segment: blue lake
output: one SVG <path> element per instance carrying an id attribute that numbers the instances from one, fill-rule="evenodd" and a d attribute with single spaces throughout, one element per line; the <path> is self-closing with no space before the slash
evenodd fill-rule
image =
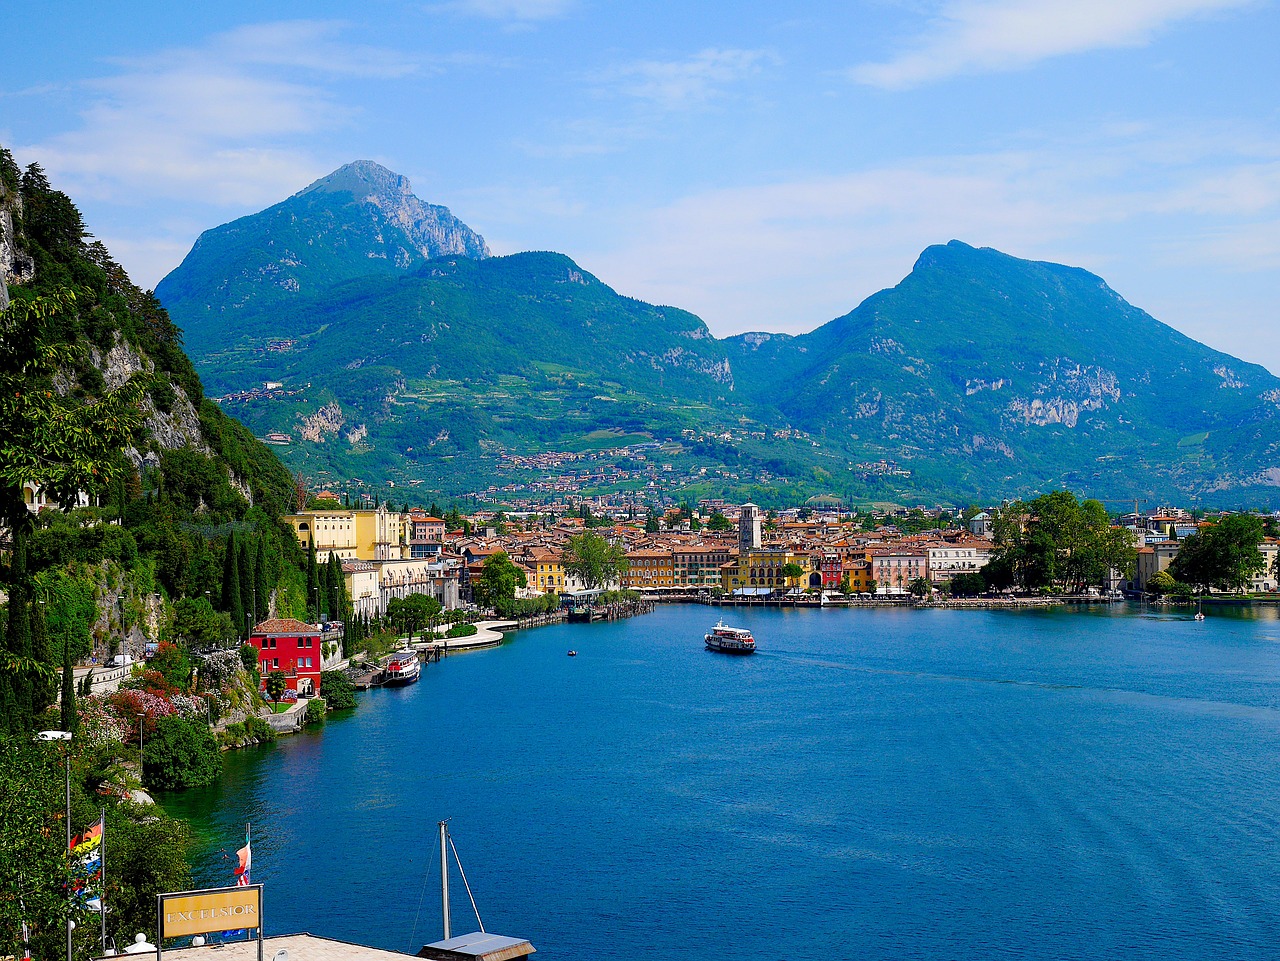
<path id="1" fill-rule="evenodd" d="M 727 622 L 752 628 L 761 650 L 746 659 L 704 651 L 701 638 L 720 611 L 685 605 L 613 624 L 555 626 L 515 635 L 506 645 L 427 666 L 415 687 L 366 693 L 357 711 L 315 733 L 227 756 L 227 775 L 217 787 L 166 799 L 169 811 L 192 820 L 204 845 L 197 867 L 201 884 L 228 884 L 245 821 L 253 821 L 255 881 L 264 881 L 267 934 L 303 931 L 412 952 L 441 935 L 435 822 L 447 818 L 487 929 L 530 939 L 546 959 L 1280 958 L 1280 622 L 1273 611 L 1211 614 L 1206 622 L 1128 609 L 1076 611 L 726 611 Z M 475 930 L 470 906 L 455 874 L 454 932 Z"/>

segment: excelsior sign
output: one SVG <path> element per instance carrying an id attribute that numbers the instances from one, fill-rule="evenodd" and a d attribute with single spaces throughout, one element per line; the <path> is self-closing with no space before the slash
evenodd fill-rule
<path id="1" fill-rule="evenodd" d="M 238 929 L 261 929 L 262 888 L 260 884 L 199 891 L 159 895 L 160 938 L 164 939 Z"/>

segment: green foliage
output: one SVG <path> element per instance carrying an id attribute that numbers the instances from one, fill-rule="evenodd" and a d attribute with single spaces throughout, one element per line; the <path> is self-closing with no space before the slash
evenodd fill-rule
<path id="1" fill-rule="evenodd" d="M 1166 570 L 1158 571 L 1146 581 L 1146 592 L 1162 596 L 1173 593 L 1177 585 L 1175 578 Z"/>
<path id="2" fill-rule="evenodd" d="M 172 627 L 173 635 L 190 647 L 196 649 L 216 648 L 235 637 L 235 630 L 230 617 L 224 612 L 215 612 L 208 598 L 183 598 L 175 606 Z"/>
<path id="3" fill-rule="evenodd" d="M 590 531 L 569 538 L 564 548 L 562 565 L 566 575 L 577 577 L 588 590 L 594 590 L 621 579 L 627 570 L 628 564 L 624 548 Z"/>
<path id="4" fill-rule="evenodd" d="M 919 577 L 911 581 L 908 587 L 909 593 L 914 597 L 922 599 L 930 596 L 932 592 L 932 584 L 925 578 Z"/>
<path id="5" fill-rule="evenodd" d="M 1214 525 L 1200 529 L 1182 542 L 1176 555 L 1170 563 L 1169 572 L 1173 577 L 1204 590 L 1213 589 L 1243 591 L 1252 577 L 1262 572 L 1265 566 L 1265 558 L 1259 548 L 1264 536 L 1261 518 L 1250 514 L 1231 514 Z"/>
<path id="6" fill-rule="evenodd" d="M 412 639 L 418 628 L 424 626 L 441 612 L 442 606 L 437 599 L 426 594 L 416 593 L 403 598 L 394 598 L 387 603 L 387 617 L 402 632 Z"/>
<path id="7" fill-rule="evenodd" d="M 314 726 L 323 724 L 326 709 L 322 699 L 316 698 L 309 700 L 305 711 L 304 724 L 307 726 Z"/>
<path id="8" fill-rule="evenodd" d="M 733 529 L 733 524 L 722 512 L 717 509 L 712 511 L 708 522 L 706 526 L 709 531 L 716 532 L 723 532 Z"/>
<path id="9" fill-rule="evenodd" d="M 458 638 L 462 637 L 473 636 L 478 633 L 478 628 L 473 624 L 458 624 L 449 628 L 445 635 L 448 638 Z"/>
<path id="10" fill-rule="evenodd" d="M 207 725 L 176 715 L 157 719 L 153 730 L 146 739 L 143 769 L 143 782 L 149 789 L 174 790 L 209 785 L 222 773 L 222 761 L 216 740 Z"/>
<path id="11" fill-rule="evenodd" d="M 526 587 L 527 579 L 523 571 L 515 565 L 505 551 L 498 551 L 485 560 L 480 578 L 472 585 L 476 600 L 479 606 L 497 608 L 499 603 L 513 600 L 517 588 Z"/>
<path id="12" fill-rule="evenodd" d="M 1115 570 L 1123 574 L 1133 569 L 1137 553 L 1127 530 L 1112 527 L 1103 505 L 1096 501 L 1079 502 L 1069 491 L 1056 491 L 1025 503 L 1017 502 L 998 512 L 993 524 L 993 533 L 997 550 L 984 573 L 988 583 L 997 588 L 1016 585 L 1027 591 L 1049 589 L 1061 592 L 1081 593 L 1089 586 L 1101 586 L 1109 571 Z"/>
<path id="13" fill-rule="evenodd" d="M 347 676 L 339 671 L 327 671 L 322 673 L 320 689 L 329 711 L 348 710 L 356 707 L 356 689 Z"/>
<path id="14" fill-rule="evenodd" d="M 168 816 L 158 806 L 148 805 L 133 818 L 117 808 L 108 812 L 107 839 L 109 862 L 107 900 L 111 910 L 109 916 L 112 930 L 120 933 L 143 932 L 154 941 L 156 916 L 156 895 L 163 892 L 189 890 L 191 879 L 186 856 L 191 844 L 190 830 L 186 824 Z"/>
<path id="15" fill-rule="evenodd" d="M 278 705 L 288 687 L 287 677 L 283 672 L 275 671 L 267 674 L 265 680 L 265 692 L 268 698 Z"/>
<path id="16" fill-rule="evenodd" d="M 957 597 L 974 597 L 984 594 L 988 588 L 983 572 L 973 572 L 956 574 L 949 585 L 949 593 Z"/>

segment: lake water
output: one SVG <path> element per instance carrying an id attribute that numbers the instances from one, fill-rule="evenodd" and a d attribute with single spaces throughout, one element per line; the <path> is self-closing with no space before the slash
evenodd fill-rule
<path id="1" fill-rule="evenodd" d="M 515 635 L 505 646 L 428 665 L 415 687 L 366 693 L 357 711 L 315 733 L 227 756 L 227 776 L 216 787 L 166 800 L 167 809 L 193 820 L 205 845 L 197 869 L 202 884 L 229 884 L 245 821 L 254 822 L 254 880 L 265 882 L 266 933 L 302 931 L 411 952 L 440 937 L 436 821 L 447 818 L 487 929 L 530 939 L 545 959 L 1280 958 L 1280 624 L 1274 612 L 1211 613 L 1206 621 L 1139 611 L 726 611 L 727 622 L 752 628 L 761 649 L 747 659 L 706 652 L 701 639 L 720 611 L 683 605 L 613 624 L 555 626 Z M 476 929 L 466 895 L 454 874 L 454 934 Z"/>

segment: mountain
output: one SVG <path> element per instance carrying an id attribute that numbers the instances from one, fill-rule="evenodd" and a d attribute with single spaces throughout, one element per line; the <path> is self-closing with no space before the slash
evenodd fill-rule
<path id="1" fill-rule="evenodd" d="M 358 161 L 342 167 L 284 201 L 265 210 L 204 232 L 180 266 L 158 284 L 156 294 L 175 314 L 183 317 L 190 348 L 199 354 L 209 347 L 202 334 L 237 325 L 241 316 L 256 310 L 274 309 L 350 279 L 372 275 L 395 276 L 412 270 L 427 260 L 440 256 L 487 257 L 491 254 L 482 237 L 441 206 L 423 203 L 414 195 L 408 180 L 371 161 Z"/>
<path id="2" fill-rule="evenodd" d="M 369 196 L 400 196 L 403 209 L 443 209 L 404 199 L 408 184 L 374 165 L 354 163 L 264 213 L 209 231 L 157 292 L 186 334 L 197 367 L 229 411 L 260 435 L 279 434 L 288 464 L 325 478 L 424 484 L 446 495 L 493 486 L 500 476 L 517 489 L 551 470 L 533 456 L 615 448 L 609 464 L 631 464 L 617 475 L 592 477 L 595 487 L 671 485 L 696 496 L 751 496 L 792 501 L 817 493 L 876 500 L 995 499 L 1065 486 L 1095 496 L 1185 500 L 1250 497 L 1280 501 L 1280 380 L 1261 368 L 1200 345 L 1123 300 L 1098 277 L 1078 268 L 1028 261 L 957 242 L 927 248 L 901 284 L 873 295 L 849 313 L 801 336 L 753 332 L 718 341 L 692 313 L 627 299 L 559 253 L 528 253 L 496 258 L 460 254 L 387 256 L 391 228 Z M 630 470 L 646 445 L 659 448 L 664 474 Z M 271 258 L 272 269 L 221 274 L 214 264 L 262 264 Z M 288 258 L 279 250 L 286 221 Z"/>
<path id="3" fill-rule="evenodd" d="M 946 478 L 948 483 L 992 496 L 1032 485 L 1063 485 L 1099 495 L 1111 490 L 1196 494 L 1269 484 L 1268 470 L 1280 462 L 1280 380 L 1261 367 L 1205 347 L 1130 305 L 1097 276 L 1078 268 L 1028 261 L 954 241 L 925 250 L 906 279 L 811 333 L 787 340 L 742 334 L 727 343 L 746 398 L 774 406 L 781 415 L 820 436 L 848 438 L 869 452 Z"/>

